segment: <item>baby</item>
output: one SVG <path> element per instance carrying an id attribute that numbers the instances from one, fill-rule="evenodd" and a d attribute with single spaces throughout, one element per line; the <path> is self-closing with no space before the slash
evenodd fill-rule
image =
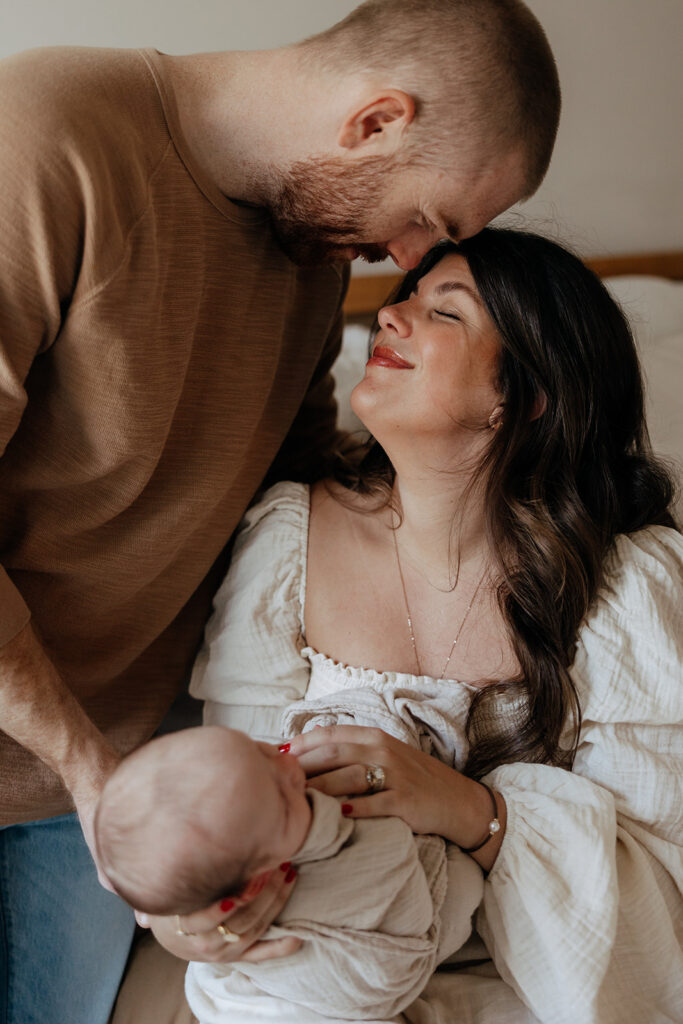
<path id="1" fill-rule="evenodd" d="M 106 873 L 118 893 L 136 908 L 159 915 L 185 914 L 258 883 L 259 876 L 285 862 L 296 861 L 299 880 L 277 921 L 264 938 L 294 935 L 305 941 L 295 957 L 252 964 L 190 964 L 186 980 L 187 999 L 200 1024 L 224 1024 L 229 1020 L 277 1019 L 282 1024 L 351 1019 L 371 1021 L 391 1019 L 418 996 L 438 963 L 466 941 L 482 890 L 481 871 L 473 861 L 435 836 L 416 836 L 398 817 L 352 820 L 341 815 L 341 802 L 306 786 L 305 774 L 295 757 L 224 726 L 204 726 L 157 738 L 125 759 L 107 782 L 98 806 L 95 825 L 98 852 Z"/>
<path id="2" fill-rule="evenodd" d="M 246 734 L 218 726 L 184 730 L 155 739 L 125 759 L 106 784 L 98 806 L 95 824 L 97 849 L 106 874 L 119 895 L 137 909 L 160 915 L 186 914 L 244 890 L 247 883 L 284 862 L 291 861 L 304 842 L 312 821 L 312 808 L 305 791 L 306 775 L 295 757 L 279 752 L 276 746 L 252 741 Z"/>

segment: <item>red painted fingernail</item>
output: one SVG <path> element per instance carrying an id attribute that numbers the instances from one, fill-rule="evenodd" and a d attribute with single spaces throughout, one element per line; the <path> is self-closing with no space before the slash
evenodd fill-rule
<path id="1" fill-rule="evenodd" d="M 235 902 L 230 899 L 224 899 L 220 904 L 220 908 L 222 912 L 226 913 L 232 910 L 235 906 Z"/>
<path id="2" fill-rule="evenodd" d="M 290 870 L 291 866 L 291 862 L 285 862 L 279 865 L 280 870 L 286 873 Z"/>
<path id="3" fill-rule="evenodd" d="M 282 753 L 288 753 L 290 750 L 291 743 L 286 743 L 279 746 L 279 752 Z"/>
<path id="4" fill-rule="evenodd" d="M 296 868 L 290 867 L 285 877 L 285 882 L 290 883 L 297 877 L 297 873 Z"/>
<path id="5" fill-rule="evenodd" d="M 341 811 L 344 816 L 347 816 L 351 813 L 353 809 L 351 804 L 345 803 L 341 807 Z"/>

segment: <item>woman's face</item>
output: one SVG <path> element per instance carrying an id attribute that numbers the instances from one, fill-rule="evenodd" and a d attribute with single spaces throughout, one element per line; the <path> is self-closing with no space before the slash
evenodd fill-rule
<path id="1" fill-rule="evenodd" d="M 353 390 L 351 402 L 353 409 L 382 445 L 403 434 L 415 439 L 425 437 L 433 441 L 462 439 L 470 442 L 488 430 L 500 404 L 497 384 L 500 349 L 498 334 L 480 298 L 464 256 L 452 254 L 445 257 L 419 281 L 415 292 L 402 302 L 382 308 L 378 316 L 380 328 L 374 340 L 364 379 Z"/>

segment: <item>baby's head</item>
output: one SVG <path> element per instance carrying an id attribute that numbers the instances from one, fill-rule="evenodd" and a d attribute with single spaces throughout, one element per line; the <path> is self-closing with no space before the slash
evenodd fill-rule
<path id="1" fill-rule="evenodd" d="M 187 914 L 225 896 L 238 895 L 250 878 L 291 859 L 303 843 L 311 821 L 311 809 L 305 794 L 306 775 L 294 756 L 280 753 L 277 747 L 253 741 L 246 734 L 216 725 L 185 730 L 155 739 L 123 760 L 105 785 L 95 819 L 96 844 L 102 866 L 117 892 L 135 908 L 154 914 Z"/>

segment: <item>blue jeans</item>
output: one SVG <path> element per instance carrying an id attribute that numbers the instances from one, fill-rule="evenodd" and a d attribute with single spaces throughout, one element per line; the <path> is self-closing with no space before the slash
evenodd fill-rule
<path id="1" fill-rule="evenodd" d="M 75 813 L 64 816 L 0 829 L 0 1024 L 107 1024 L 128 955 L 135 924 L 133 913 L 121 899 L 101 887 Z"/>

